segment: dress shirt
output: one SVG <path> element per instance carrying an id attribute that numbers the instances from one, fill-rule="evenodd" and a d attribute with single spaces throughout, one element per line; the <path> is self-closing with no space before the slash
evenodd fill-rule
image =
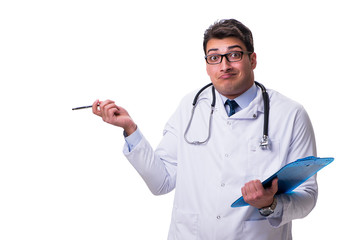
<path id="1" fill-rule="evenodd" d="M 238 105 L 239 106 L 235 108 L 235 113 L 247 107 L 255 98 L 257 94 L 257 88 L 255 84 L 253 84 L 248 90 L 233 100 L 235 100 Z M 226 104 L 225 103 L 228 98 L 220 94 L 221 98 L 227 112 L 228 114 L 230 110 L 230 107 Z"/>

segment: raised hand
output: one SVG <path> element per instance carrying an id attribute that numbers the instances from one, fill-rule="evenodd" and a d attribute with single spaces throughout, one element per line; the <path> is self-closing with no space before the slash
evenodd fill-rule
<path id="1" fill-rule="evenodd" d="M 127 135 L 131 135 L 136 129 L 136 125 L 128 113 L 125 109 L 121 107 L 116 105 L 114 101 L 110 100 L 102 101 L 97 100 L 93 103 L 92 108 L 92 110 L 94 114 L 102 118 L 104 122 L 123 128 Z"/>

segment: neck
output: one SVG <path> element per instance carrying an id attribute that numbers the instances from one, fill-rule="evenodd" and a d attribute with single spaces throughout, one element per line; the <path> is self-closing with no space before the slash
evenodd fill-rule
<path id="1" fill-rule="evenodd" d="M 222 95 L 231 100 L 232 100 L 238 97 L 247 91 L 253 86 L 254 82 L 253 80 L 252 82 L 233 93 L 224 93 L 226 94 L 221 93 Z"/>

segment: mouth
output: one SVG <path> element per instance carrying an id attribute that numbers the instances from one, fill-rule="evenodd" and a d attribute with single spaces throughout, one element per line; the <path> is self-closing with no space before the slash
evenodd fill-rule
<path id="1" fill-rule="evenodd" d="M 226 73 L 222 75 L 218 78 L 223 79 L 228 79 L 233 77 L 234 75 L 235 77 L 235 73 Z"/>

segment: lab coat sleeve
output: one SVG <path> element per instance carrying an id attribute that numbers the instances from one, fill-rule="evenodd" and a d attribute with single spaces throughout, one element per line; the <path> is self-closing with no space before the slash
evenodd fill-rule
<path id="1" fill-rule="evenodd" d="M 316 178 L 316 175 L 315 175 L 309 179 L 292 192 L 287 194 L 282 194 L 278 196 L 278 206 L 282 211 L 282 215 L 278 217 L 276 216 L 268 219 L 271 225 L 275 227 L 278 227 L 292 221 L 292 220 L 302 218 L 308 215 L 315 206 L 317 200 L 318 190 Z M 292 133 L 292 140 L 289 147 L 287 158 L 289 162 L 309 156 L 316 156 L 316 148 L 314 132 L 309 118 L 305 110 L 301 107 L 297 112 Z"/>
<path id="2" fill-rule="evenodd" d="M 124 154 L 143 179 L 153 194 L 158 195 L 166 194 L 174 189 L 176 184 L 176 170 L 177 166 L 176 157 L 176 136 L 169 126 L 164 131 L 162 140 L 156 150 L 154 151 L 150 144 L 142 134 L 139 143 L 130 151 L 128 144 L 126 142 L 123 151 Z"/>

